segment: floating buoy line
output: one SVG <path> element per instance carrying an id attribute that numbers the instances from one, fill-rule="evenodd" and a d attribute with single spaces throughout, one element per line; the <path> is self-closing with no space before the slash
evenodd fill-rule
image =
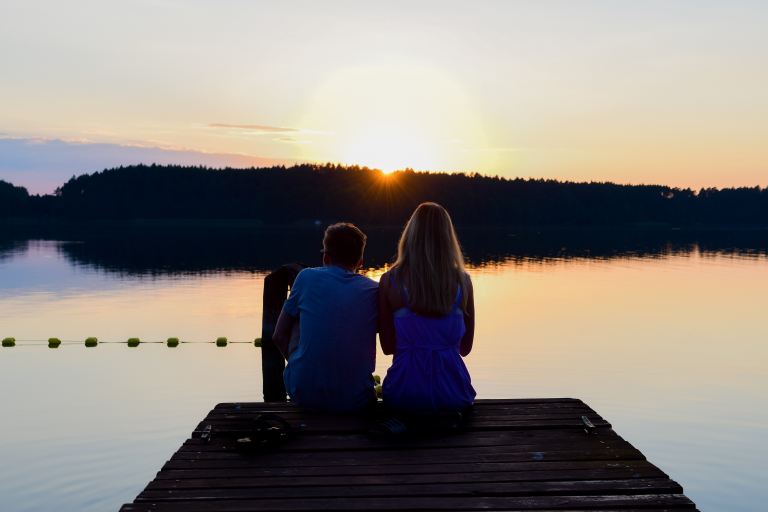
<path id="1" fill-rule="evenodd" d="M 173 348 L 177 347 L 181 344 L 214 344 L 218 347 L 225 347 L 230 344 L 251 344 L 257 347 L 261 347 L 261 338 L 256 338 L 251 341 L 231 341 L 226 337 L 219 337 L 214 340 L 209 341 L 199 340 L 185 340 L 175 337 L 168 338 L 164 341 L 158 340 L 154 340 L 144 341 L 136 337 L 131 337 L 124 341 L 110 340 L 101 341 L 96 337 L 88 337 L 83 340 L 63 340 L 53 337 L 46 340 L 40 339 L 20 339 L 17 345 L 17 339 L 13 337 L 7 337 L 2 339 L 2 347 L 7 348 L 19 346 L 39 346 L 46 345 L 50 348 L 54 349 L 64 345 L 83 345 L 88 348 L 94 348 L 101 344 L 121 344 L 126 345 L 132 349 L 144 344 L 165 344 L 168 348 Z"/>

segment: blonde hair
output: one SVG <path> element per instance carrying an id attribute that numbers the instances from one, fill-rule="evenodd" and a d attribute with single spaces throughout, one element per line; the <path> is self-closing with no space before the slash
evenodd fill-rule
<path id="1" fill-rule="evenodd" d="M 425 202 L 418 206 L 406 224 L 399 241 L 397 259 L 393 266 L 399 285 L 407 288 L 409 308 L 417 313 L 429 316 L 443 316 L 451 311 L 459 288 L 463 288 L 461 306 L 466 312 L 467 290 L 465 284 L 466 277 L 463 255 L 449 214 L 441 205 L 431 202 Z"/>

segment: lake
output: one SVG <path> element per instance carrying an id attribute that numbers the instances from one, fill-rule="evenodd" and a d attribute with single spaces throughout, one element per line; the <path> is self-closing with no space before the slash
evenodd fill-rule
<path id="1" fill-rule="evenodd" d="M 210 224 L 155 227 L 105 225 L 88 228 L 4 228 L 0 237 L 0 338 L 15 336 L 17 347 L 0 349 L 0 510 L 12 512 L 53 510 L 80 512 L 114 510 L 137 495 L 217 401 L 261 401 L 260 351 L 250 343 L 260 335 L 262 280 L 271 267 L 290 261 L 318 264 L 322 231 L 315 229 L 276 229 Z M 476 291 L 477 327 L 474 350 L 466 360 L 480 398 L 519 397 L 578 397 L 614 424 L 614 428 L 679 483 L 703 511 L 759 511 L 768 499 L 768 442 L 768 401 L 768 237 L 765 231 L 700 232 L 645 230 L 528 231 L 465 230 L 461 233 Z M 397 230 L 371 230 L 366 272 L 376 279 L 393 255 Z M 130 337 L 159 342 L 171 336 L 194 342 L 170 349 L 160 342 L 129 349 L 124 342 L 85 348 L 81 341 L 92 335 L 104 342 L 123 342 Z M 383 376 L 391 360 L 379 352 L 376 372 Z M 221 336 L 240 343 L 218 348 L 210 342 Z M 44 341 L 55 336 L 65 343 L 52 351 Z"/>

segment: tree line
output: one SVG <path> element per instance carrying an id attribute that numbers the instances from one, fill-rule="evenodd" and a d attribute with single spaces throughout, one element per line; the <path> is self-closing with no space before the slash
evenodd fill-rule
<path id="1" fill-rule="evenodd" d="M 23 188 L 0 180 L 0 217 L 77 220 L 194 219 L 246 219 L 266 225 L 321 225 L 345 219 L 364 225 L 401 225 L 420 201 L 437 201 L 448 209 L 459 226 L 512 226 L 729 225 L 749 225 L 768 226 L 768 188 L 753 187 L 693 190 L 656 185 L 624 185 L 605 182 L 573 182 L 544 179 L 508 179 L 477 174 L 401 171 L 391 174 L 364 167 L 333 164 L 237 169 L 152 164 L 120 167 L 73 177 L 49 195 L 31 195 Z"/>

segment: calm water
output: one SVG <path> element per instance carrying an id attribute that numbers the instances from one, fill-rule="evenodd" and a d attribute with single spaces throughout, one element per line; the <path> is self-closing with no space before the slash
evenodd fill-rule
<path id="1" fill-rule="evenodd" d="M 53 336 L 72 341 L 95 335 L 104 341 L 159 340 L 172 336 L 204 342 L 222 336 L 247 342 L 260 334 L 262 280 L 267 269 L 289 259 L 315 263 L 320 232 L 261 232 L 213 227 L 177 229 L 169 233 L 133 229 L 84 234 L 56 233 L 30 239 L 16 235 L 0 240 L 0 338 L 14 335 L 19 346 L 0 350 L 0 511 L 106 511 L 134 498 L 215 402 L 261 400 L 259 351 L 247 343 L 218 348 L 209 344 L 183 345 L 173 350 L 161 345 L 103 345 L 88 350 L 78 343 L 54 350 L 33 343 Z M 759 511 L 768 499 L 768 442 L 768 401 L 768 263 L 765 234 L 601 233 L 514 233 L 472 232 L 463 234 L 475 283 L 478 321 L 475 349 L 466 361 L 480 397 L 572 396 L 583 399 L 614 424 L 616 430 L 680 483 L 703 511 Z M 395 233 L 384 231 L 371 233 L 370 274 L 375 277 L 391 255 Z M 379 354 L 376 372 L 383 375 L 391 359 Z"/>

